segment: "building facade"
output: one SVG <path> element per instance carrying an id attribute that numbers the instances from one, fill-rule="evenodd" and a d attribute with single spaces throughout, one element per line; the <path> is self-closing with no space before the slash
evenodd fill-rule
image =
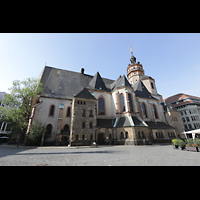
<path id="1" fill-rule="evenodd" d="M 152 77 L 145 75 L 143 67 L 136 59 L 131 51 L 131 62 L 127 68 L 127 79 L 125 75 L 121 76 L 114 80 L 102 78 L 99 72 L 92 76 L 84 73 L 83 67 L 80 73 L 46 66 L 40 75 L 40 79 L 43 84 L 44 91 L 33 99 L 33 110 L 29 125 L 34 121 L 40 121 L 45 125 L 47 130 L 45 144 L 68 145 L 89 145 L 95 141 L 100 145 L 109 144 L 128 144 L 132 145 L 143 144 L 143 138 L 147 144 L 167 142 L 171 142 L 171 139 L 177 137 L 177 129 L 169 124 L 166 119 L 162 96 L 157 93 L 155 81 Z"/>
<path id="2" fill-rule="evenodd" d="M 193 96 L 181 93 L 174 95 L 165 99 L 164 98 L 165 103 L 171 106 L 179 112 L 181 116 L 182 121 L 184 126 L 184 130 L 187 131 L 198 129 L 200 128 L 200 98 L 198 97 Z"/>

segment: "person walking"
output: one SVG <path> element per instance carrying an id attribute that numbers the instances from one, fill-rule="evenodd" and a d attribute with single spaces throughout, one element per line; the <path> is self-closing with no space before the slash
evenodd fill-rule
<path id="1" fill-rule="evenodd" d="M 143 143 L 145 146 L 145 138 L 143 138 Z"/>

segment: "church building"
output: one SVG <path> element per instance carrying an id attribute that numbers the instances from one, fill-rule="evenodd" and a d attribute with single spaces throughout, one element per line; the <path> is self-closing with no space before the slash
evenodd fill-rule
<path id="1" fill-rule="evenodd" d="M 44 145 L 89 145 L 95 141 L 100 145 L 112 144 L 129 145 L 142 145 L 144 138 L 147 144 L 171 142 L 171 139 L 177 137 L 177 132 L 176 128 L 168 124 L 166 119 L 164 105 L 162 97 L 157 91 L 155 81 L 151 76 L 145 75 L 144 69 L 140 62 L 136 62 L 136 58 L 131 51 L 131 56 L 130 63 L 127 68 L 127 75 L 120 76 L 115 80 L 103 78 L 98 71 L 94 76 L 85 74 L 83 67 L 80 72 L 76 72 L 45 66 L 40 76 L 40 80 L 43 84 L 44 91 L 35 98 L 34 97 L 32 116 L 29 123 L 30 124 L 34 121 L 41 121 L 45 126 L 47 131 L 45 139 Z"/>

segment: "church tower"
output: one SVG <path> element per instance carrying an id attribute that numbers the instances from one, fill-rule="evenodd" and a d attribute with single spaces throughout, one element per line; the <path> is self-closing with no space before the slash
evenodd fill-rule
<path id="1" fill-rule="evenodd" d="M 137 62 L 136 64 L 136 57 L 133 55 L 132 48 L 131 46 L 131 53 L 132 55 L 130 60 L 131 62 L 132 63 L 128 65 L 127 72 L 127 76 L 129 80 L 129 83 L 133 85 L 135 83 L 144 75 L 144 70 L 142 64 L 139 63 L 141 62 Z"/>

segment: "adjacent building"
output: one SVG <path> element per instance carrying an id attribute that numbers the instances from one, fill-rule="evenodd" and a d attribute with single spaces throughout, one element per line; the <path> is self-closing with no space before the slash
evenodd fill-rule
<path id="1" fill-rule="evenodd" d="M 174 95 L 164 99 L 165 103 L 171 106 L 175 109 L 180 113 L 181 117 L 184 127 L 185 131 L 188 131 L 200 128 L 200 98 L 195 96 L 194 96 L 181 93 Z"/>

